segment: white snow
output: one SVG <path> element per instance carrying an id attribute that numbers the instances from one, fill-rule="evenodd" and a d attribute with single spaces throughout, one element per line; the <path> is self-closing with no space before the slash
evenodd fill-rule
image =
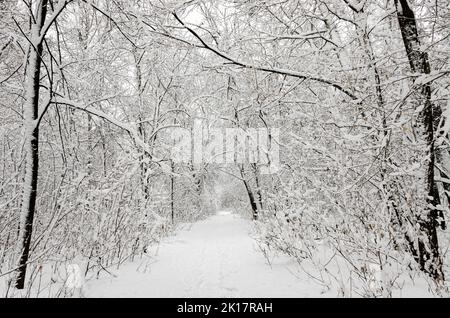
<path id="1" fill-rule="evenodd" d="M 295 273 L 298 266 L 287 257 L 279 257 L 271 261 L 270 266 L 251 237 L 252 222 L 228 211 L 222 211 L 208 219 L 186 226 L 175 235 L 165 240 L 158 246 L 152 247 L 152 258 L 139 260 L 122 266 L 119 270 L 114 271 L 115 278 L 106 273 L 98 279 L 89 281 L 84 287 L 84 297 L 303 297 L 320 296 L 321 288 L 305 277 L 301 279 Z"/>

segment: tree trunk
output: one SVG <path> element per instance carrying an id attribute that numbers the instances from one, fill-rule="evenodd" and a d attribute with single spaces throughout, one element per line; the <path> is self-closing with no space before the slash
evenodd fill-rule
<path id="1" fill-rule="evenodd" d="M 442 261 L 439 250 L 437 231 L 439 212 L 436 207 L 440 204 L 438 190 L 435 181 L 434 173 L 435 163 L 434 138 L 433 119 L 434 121 L 433 106 L 431 100 L 431 87 L 429 83 L 419 84 L 417 86 L 417 103 L 416 107 L 423 107 L 418 117 L 417 134 L 426 144 L 425 155 L 427 159 L 423 177 L 426 198 L 424 198 L 426 203 L 423 213 L 416 218 L 421 232 L 418 238 L 418 252 L 415 256 L 422 270 L 430 275 L 435 281 L 440 282 L 444 281 L 444 276 L 442 268 Z M 412 10 L 409 6 L 407 0 L 394 0 L 396 8 L 398 20 L 411 71 L 417 73 L 426 74 L 430 74 L 430 65 L 428 59 L 427 53 L 421 50 L 417 29 L 416 20 Z"/>
<path id="2" fill-rule="evenodd" d="M 259 177 L 259 173 L 258 168 L 256 164 L 252 164 L 253 172 L 254 170 L 255 182 L 256 189 L 257 201 L 259 206 L 258 210 L 261 211 L 263 210 L 262 194 Z"/>
<path id="3" fill-rule="evenodd" d="M 171 173 L 172 171 L 171 178 L 171 220 L 172 226 L 174 223 L 174 199 L 175 201 L 174 194 L 174 173 L 175 169 L 174 162 L 175 161 L 171 160 Z"/>
<path id="4" fill-rule="evenodd" d="M 244 170 L 244 166 L 242 165 L 240 169 L 240 173 L 249 198 L 250 203 L 252 211 L 252 216 L 253 220 L 257 220 L 258 218 L 258 205 L 253 192 L 245 176 Z"/>
<path id="5" fill-rule="evenodd" d="M 25 88 L 24 120 L 25 122 L 25 144 L 26 158 L 25 175 L 20 220 L 19 241 L 20 257 L 17 272 L 15 285 L 17 289 L 23 289 L 24 287 L 32 233 L 36 202 L 37 192 L 38 166 L 38 154 L 39 132 L 36 122 L 38 115 L 40 72 L 43 48 L 42 41 L 38 41 L 47 11 L 47 0 L 41 0 L 37 6 L 35 17 L 35 22 L 31 24 L 31 43 L 29 51 Z"/>

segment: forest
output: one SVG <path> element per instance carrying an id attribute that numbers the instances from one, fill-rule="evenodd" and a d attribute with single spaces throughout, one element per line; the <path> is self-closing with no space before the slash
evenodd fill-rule
<path id="1" fill-rule="evenodd" d="M 203 289 L 217 296 L 235 296 L 270 291 L 269 283 L 284 296 L 301 297 L 307 288 L 332 297 L 355 297 L 450 296 L 450 233 L 448 227 L 450 207 L 450 2 L 441 0 L 0 0 L 0 297 L 85 297 L 107 294 L 107 280 L 130 282 L 132 263 L 154 270 L 178 272 L 188 297 Z M 159 295 L 161 276 L 151 278 L 141 295 Z M 177 235 L 193 244 L 191 250 L 169 244 Z M 241 278 L 258 274 L 258 288 Z M 168 295 L 181 288 L 176 281 L 167 284 Z M 159 254 L 167 259 L 167 266 L 152 264 Z M 279 258 L 296 274 L 287 277 Z"/>

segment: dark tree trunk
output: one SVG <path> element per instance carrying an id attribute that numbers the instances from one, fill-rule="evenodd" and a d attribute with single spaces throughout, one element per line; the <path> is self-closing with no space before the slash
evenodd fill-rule
<path id="1" fill-rule="evenodd" d="M 171 161 L 171 173 L 172 171 L 171 180 L 171 221 L 173 225 L 174 223 L 174 199 L 175 201 L 174 194 L 174 174 L 175 168 L 174 163 L 175 162 Z"/>
<path id="2" fill-rule="evenodd" d="M 245 176 L 244 169 L 243 165 L 242 164 L 240 171 L 241 176 L 248 195 L 252 211 L 252 216 L 253 220 L 257 220 L 258 218 L 258 205 L 253 192 Z"/>
<path id="3" fill-rule="evenodd" d="M 38 127 L 35 120 L 38 118 L 40 71 L 43 48 L 42 41 L 36 41 L 39 37 L 45 18 L 47 11 L 47 0 L 41 0 L 38 5 L 35 16 L 35 22 L 31 24 L 31 42 L 35 41 L 34 46 L 30 45 L 25 86 L 25 95 L 24 114 L 25 122 L 26 166 L 20 221 L 19 240 L 20 257 L 17 272 L 15 285 L 17 289 L 23 289 L 24 287 L 31 240 L 33 228 L 33 222 L 35 211 L 37 192 L 38 166 L 38 155 L 39 133 Z"/>
<path id="4" fill-rule="evenodd" d="M 425 211 L 416 218 L 420 228 L 420 232 L 424 234 L 426 238 L 418 237 L 418 250 L 415 256 L 422 270 L 439 282 L 444 281 L 444 276 L 442 268 L 442 261 L 439 250 L 437 231 L 439 216 L 439 212 L 436 207 L 440 204 L 439 196 L 434 174 L 435 162 L 434 135 L 433 120 L 434 122 L 433 106 L 431 100 L 431 87 L 429 83 L 425 83 L 416 85 L 417 93 L 416 95 L 417 103 L 416 107 L 423 107 L 419 115 L 417 128 L 419 138 L 426 142 L 426 149 L 425 154 L 428 158 L 424 172 L 424 185 L 427 196 L 424 200 L 426 201 Z M 396 8 L 398 20 L 411 71 L 415 73 L 430 74 L 430 68 L 427 53 L 422 51 L 418 35 L 416 21 L 413 11 L 409 6 L 407 0 L 394 0 Z"/>
<path id="5" fill-rule="evenodd" d="M 259 205 L 259 210 L 261 210 L 263 209 L 262 194 L 260 183 L 259 176 L 258 168 L 256 164 L 252 164 L 255 176 L 255 181 L 256 189 L 257 201 Z"/>
<path id="6" fill-rule="evenodd" d="M 253 220 L 257 220 L 258 218 L 258 209 L 256 201 L 254 195 L 249 186 L 246 180 L 243 181 L 247 191 L 249 198 L 252 210 L 252 214 Z"/>

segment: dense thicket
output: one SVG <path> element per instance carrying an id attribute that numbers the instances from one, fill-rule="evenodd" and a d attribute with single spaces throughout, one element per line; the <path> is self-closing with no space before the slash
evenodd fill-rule
<path id="1" fill-rule="evenodd" d="M 15 294 L 14 285 L 30 294 L 65 295 L 63 264 L 83 264 L 84 275 L 90 277 L 137 256 L 145 255 L 147 246 L 168 232 L 174 223 L 196 220 L 219 208 L 232 208 L 258 220 L 258 238 L 263 252 L 280 251 L 289 254 L 301 264 L 311 262 L 318 271 L 310 274 L 323 285 L 338 284 L 343 295 L 388 296 L 409 276 L 426 278 L 435 292 L 444 293 L 448 272 L 448 231 L 450 167 L 449 147 L 449 40 L 450 8 L 446 0 L 235 1 L 231 0 L 161 1 L 6 0 L 0 4 L 0 274 L 5 281 L 4 295 Z M 270 139 L 279 146 L 279 169 L 274 173 L 265 173 L 270 157 L 265 162 L 220 164 L 208 161 L 173 160 L 174 147 L 173 127 L 191 132 L 196 122 L 201 122 L 206 137 L 210 128 L 238 128 L 244 135 L 248 128 L 278 129 L 280 137 Z"/>

